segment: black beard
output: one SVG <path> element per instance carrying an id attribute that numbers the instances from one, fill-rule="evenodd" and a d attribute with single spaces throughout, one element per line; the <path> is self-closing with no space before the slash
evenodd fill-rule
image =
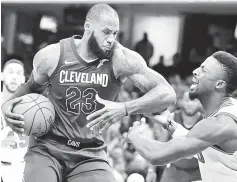
<path id="1" fill-rule="evenodd" d="M 193 93 L 189 92 L 189 96 L 190 100 L 193 100 L 197 98 L 197 94 L 195 93 Z"/>
<path id="2" fill-rule="evenodd" d="M 111 49 L 106 51 L 103 51 L 100 47 L 94 35 L 94 34 L 93 32 L 88 41 L 88 44 L 93 54 L 94 54 L 100 59 L 108 59 L 112 58 L 115 45 L 115 42 L 113 45 Z"/>
<path id="3" fill-rule="evenodd" d="M 8 92 L 11 93 L 15 93 L 16 90 L 14 90 L 14 91 L 10 89 L 8 85 L 5 84 L 5 86 Z"/>

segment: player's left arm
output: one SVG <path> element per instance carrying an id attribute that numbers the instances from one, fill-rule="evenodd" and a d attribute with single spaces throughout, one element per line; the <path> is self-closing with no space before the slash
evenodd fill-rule
<path id="1" fill-rule="evenodd" d="M 146 93 L 145 95 L 135 100 L 128 102 L 123 103 L 108 101 L 103 99 L 96 95 L 96 100 L 105 106 L 100 110 L 96 111 L 88 116 L 87 117 L 88 122 L 87 127 L 92 129 L 97 126 L 101 128 L 100 132 L 102 132 L 110 126 L 115 122 L 120 121 L 120 119 L 126 115 L 131 115 L 141 113 L 152 113 L 162 111 L 169 107 L 171 105 L 175 104 L 176 100 L 176 95 L 174 90 L 164 78 L 163 76 L 158 73 L 147 67 L 145 61 L 139 54 L 124 47 L 118 43 L 114 51 L 112 60 L 113 62 L 113 70 L 117 79 L 123 81 L 127 78 L 131 80 L 136 86 Z"/>
<path id="2" fill-rule="evenodd" d="M 147 66 L 145 61 L 142 56 L 137 53 L 126 48 L 121 46 L 120 50 L 118 50 L 121 57 L 116 63 L 117 67 L 114 71 L 119 70 L 121 77 L 125 77 L 132 81 L 134 85 L 146 93 L 142 97 L 125 103 L 127 108 L 128 114 L 150 113 L 159 112 L 167 109 L 170 105 L 174 105 L 176 101 L 176 95 L 174 90 L 161 74 L 158 73 L 151 69 Z"/>
<path id="3" fill-rule="evenodd" d="M 219 116 L 202 120 L 193 127 L 185 137 L 176 138 L 164 143 L 152 140 L 147 140 L 140 134 L 138 125 L 133 126 L 128 135 L 128 141 L 130 141 L 138 152 L 153 165 L 164 165 L 196 154 L 213 145 L 222 143 L 228 140 L 237 139 L 237 126 L 235 122 L 231 117 L 224 115 L 219 115 Z"/>

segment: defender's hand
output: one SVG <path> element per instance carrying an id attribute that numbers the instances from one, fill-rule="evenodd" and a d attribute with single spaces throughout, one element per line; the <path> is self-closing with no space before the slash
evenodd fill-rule
<path id="1" fill-rule="evenodd" d="M 24 116 L 22 115 L 13 113 L 12 110 L 16 104 L 20 102 L 23 99 L 20 97 L 8 101 L 3 104 L 1 108 L 2 110 L 3 116 L 6 122 L 11 128 L 11 129 L 17 133 L 22 134 L 24 130 L 23 127 L 25 122 L 24 121 Z"/>
<path id="2" fill-rule="evenodd" d="M 144 114 L 144 116 L 148 117 L 148 118 L 157 123 L 162 125 L 164 129 L 165 129 L 172 135 L 175 131 L 177 129 L 178 125 L 172 118 L 173 118 L 173 114 L 168 111 L 170 110 L 167 110 L 162 113 L 160 114 L 162 115 L 156 115 Z"/>
<path id="3" fill-rule="evenodd" d="M 104 126 L 100 129 L 100 133 L 101 133 L 106 129 L 126 115 L 126 107 L 124 103 L 114 102 L 102 99 L 97 94 L 96 97 L 97 102 L 98 102 L 104 105 L 105 107 L 87 116 L 87 120 L 91 121 L 86 126 L 92 130 L 93 130 L 93 127 L 102 126 Z"/>
<path id="4" fill-rule="evenodd" d="M 171 116 L 171 114 L 169 110 L 166 110 L 159 115 L 145 114 L 146 113 L 142 114 L 147 117 L 153 121 L 157 123 L 162 125 L 163 126 L 167 124 L 168 117 L 169 119 Z"/>
<path id="5" fill-rule="evenodd" d="M 136 121 L 134 122 L 132 127 L 130 127 L 127 135 L 126 140 L 128 143 L 131 143 L 131 140 L 134 136 L 135 138 L 138 134 L 142 134 L 143 131 L 145 127 L 144 128 L 145 122 L 145 118 L 142 118 L 141 121 Z"/>
<path id="6" fill-rule="evenodd" d="M 146 182 L 156 182 L 157 177 L 156 172 L 157 171 L 150 172 L 148 171 L 146 178 Z"/>

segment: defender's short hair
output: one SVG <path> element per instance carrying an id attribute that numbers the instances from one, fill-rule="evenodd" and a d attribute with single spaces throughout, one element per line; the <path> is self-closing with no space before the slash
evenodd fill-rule
<path id="1" fill-rule="evenodd" d="M 226 90 L 228 94 L 232 94 L 237 88 L 237 58 L 231 54 L 227 52 L 221 51 L 217 51 L 219 52 L 215 52 L 212 56 L 213 57 L 220 63 L 223 68 L 226 75 L 227 88 Z"/>
<path id="2" fill-rule="evenodd" d="M 7 65 L 8 65 L 12 63 L 16 63 L 21 65 L 23 68 L 24 70 L 24 65 L 20 60 L 16 59 L 14 59 L 14 58 L 9 60 L 4 64 L 3 68 L 3 72 Z"/>
<path id="3" fill-rule="evenodd" d="M 100 16 L 101 15 L 105 15 L 111 17 L 117 18 L 118 16 L 117 12 L 110 6 L 107 4 L 97 4 L 93 6 L 88 12 L 86 16 L 86 21 L 87 19 L 94 20 L 99 20 Z"/>

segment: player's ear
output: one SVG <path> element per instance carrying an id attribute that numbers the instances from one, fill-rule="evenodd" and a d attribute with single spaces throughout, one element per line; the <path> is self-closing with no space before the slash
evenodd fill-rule
<path id="1" fill-rule="evenodd" d="M 224 80 L 218 80 L 216 83 L 216 89 L 221 90 L 225 88 L 227 84 L 226 83 Z"/>
<path id="2" fill-rule="evenodd" d="M 84 24 L 84 28 L 86 33 L 89 34 L 91 33 L 91 27 L 92 29 L 91 25 L 92 27 L 91 22 L 89 19 L 87 19 Z"/>

